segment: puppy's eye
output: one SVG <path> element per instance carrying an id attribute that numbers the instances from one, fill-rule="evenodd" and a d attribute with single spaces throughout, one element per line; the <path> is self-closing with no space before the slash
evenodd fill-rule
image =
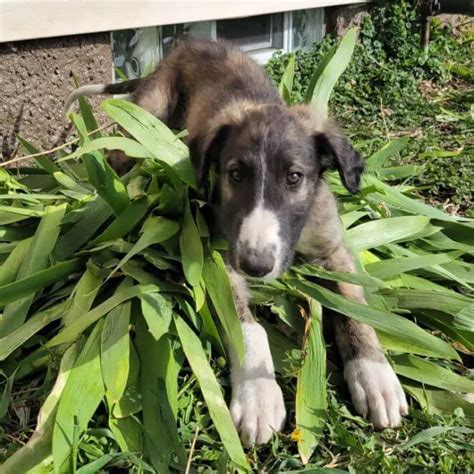
<path id="1" fill-rule="evenodd" d="M 238 183 L 242 181 L 242 176 L 239 170 L 230 170 L 229 173 L 230 178 L 234 183 Z"/>
<path id="2" fill-rule="evenodd" d="M 287 183 L 290 185 L 294 185 L 298 184 L 301 180 L 303 176 L 302 173 L 296 172 L 291 172 L 287 174 Z"/>

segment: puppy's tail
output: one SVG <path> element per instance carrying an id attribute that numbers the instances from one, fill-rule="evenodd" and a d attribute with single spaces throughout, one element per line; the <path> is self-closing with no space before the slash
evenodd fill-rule
<path id="1" fill-rule="evenodd" d="M 66 116 L 70 113 L 73 103 L 79 98 L 85 96 L 100 95 L 105 94 L 109 95 L 122 94 L 129 94 L 133 92 L 137 89 L 140 79 L 133 79 L 131 80 L 113 84 L 96 84 L 83 86 L 78 88 L 69 95 L 65 103 L 64 112 Z"/>

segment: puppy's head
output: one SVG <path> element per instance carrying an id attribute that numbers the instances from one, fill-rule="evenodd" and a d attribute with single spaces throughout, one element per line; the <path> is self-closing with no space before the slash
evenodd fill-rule
<path id="1" fill-rule="evenodd" d="M 220 228 L 228 240 L 230 263 L 234 269 L 251 277 L 272 279 L 288 269 L 293 260 L 295 248 L 311 207 L 316 186 L 325 170 L 338 169 L 346 189 L 356 193 L 363 170 L 363 162 L 345 137 L 335 129 L 319 130 L 309 109 L 301 106 L 290 108 L 277 105 L 236 105 L 228 108 L 215 118 L 208 132 L 201 136 L 192 137 L 190 141 L 191 157 L 201 182 L 206 178 L 211 163 L 215 164 L 218 175 L 217 195 L 215 201 Z"/>

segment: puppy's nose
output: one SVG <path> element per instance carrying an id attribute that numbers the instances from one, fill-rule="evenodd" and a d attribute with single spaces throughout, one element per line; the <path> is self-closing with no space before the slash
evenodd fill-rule
<path id="1" fill-rule="evenodd" d="M 275 262 L 274 256 L 270 253 L 265 252 L 260 254 L 253 250 L 246 250 L 245 255 L 241 255 L 239 263 L 240 269 L 250 276 L 259 278 L 264 276 L 271 272 L 273 269 Z"/>

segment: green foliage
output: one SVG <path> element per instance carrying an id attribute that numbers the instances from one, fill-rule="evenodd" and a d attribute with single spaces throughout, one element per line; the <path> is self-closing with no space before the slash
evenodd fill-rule
<path id="1" fill-rule="evenodd" d="M 423 173 L 411 177 L 414 184 L 421 186 L 426 196 L 441 203 L 447 199 L 467 210 L 472 199 L 473 183 L 465 178 L 474 173 L 474 152 L 472 144 L 466 143 L 465 136 L 472 132 L 472 84 L 472 34 L 455 34 L 451 27 L 442 24 L 435 18 L 432 23 L 430 48 L 426 53 L 420 46 L 420 24 L 416 7 L 408 0 L 398 0 L 373 7 L 362 22 L 359 38 L 352 61 L 336 86 L 330 105 L 331 111 L 347 129 L 360 145 L 361 150 L 370 154 L 373 144 L 380 146 L 387 135 L 401 132 L 411 137 L 409 148 L 401 155 L 402 162 L 424 166 Z M 308 51 L 296 51 L 292 102 L 303 102 L 314 71 L 324 55 L 337 41 L 327 35 L 321 43 L 316 44 Z M 276 83 L 280 81 L 289 59 L 287 55 L 277 53 L 267 65 L 267 70 Z M 434 154 L 428 159 L 422 154 L 428 150 Z"/>
<path id="2" fill-rule="evenodd" d="M 0 207 L 0 368 L 4 380 L 0 402 L 3 471 L 10 472 L 98 472 L 120 469 L 130 472 L 183 472 L 190 456 L 194 472 L 232 471 L 297 472 L 306 468 L 321 473 L 334 466 L 366 472 L 399 472 L 401 465 L 412 471 L 464 472 L 469 468 L 474 408 L 467 396 L 474 386 L 467 364 L 474 348 L 473 307 L 471 294 L 473 285 L 474 221 L 447 214 L 413 198 L 410 186 L 389 187 L 384 177 L 406 173 L 404 167 L 387 167 L 390 157 L 407 145 L 404 140 L 392 141 L 374 153 L 359 196 L 348 195 L 334 173 L 326 177 L 339 200 L 348 243 L 354 249 L 359 273 L 330 272 L 310 264 L 293 268 L 277 282 L 252 286 L 252 297 L 268 334 L 277 372 L 290 413 L 287 428 L 267 446 L 244 453 L 225 401 L 229 398 L 228 371 L 223 340 L 240 356 L 243 350 L 242 334 L 218 242 L 209 234 L 202 209 L 209 200 L 208 190 L 197 189 L 186 146 L 164 124 L 134 104 L 110 98 L 101 106 L 132 138 L 96 133 L 89 139 L 82 132 L 94 129 L 95 120 L 86 102 L 82 102 L 82 117 L 72 116 L 81 139 L 78 148 L 52 162 L 46 156 L 38 161 L 39 169 L 0 170 L 0 198 L 9 205 Z M 369 424 L 349 411 L 339 370 L 330 351 L 325 371 L 321 308 L 332 309 L 375 327 L 411 400 L 411 412 L 399 435 L 394 429 L 374 433 Z M 319 279 L 364 284 L 369 305 L 356 304 L 316 283 Z M 127 175 L 119 179 L 105 164 L 103 150 L 125 149 L 137 163 Z M 323 106 L 342 68 L 332 68 L 330 59 L 352 46 L 347 40 L 321 58 L 333 76 L 315 101 Z M 285 76 L 282 94 L 293 97 L 291 70 Z"/>

